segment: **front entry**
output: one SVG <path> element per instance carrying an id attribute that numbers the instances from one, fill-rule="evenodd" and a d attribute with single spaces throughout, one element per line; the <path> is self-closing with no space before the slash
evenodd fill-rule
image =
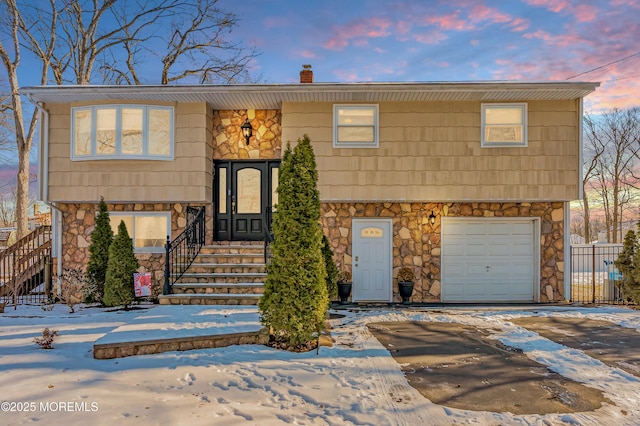
<path id="1" fill-rule="evenodd" d="M 352 275 L 353 285 L 352 301 L 392 302 L 392 223 L 391 219 L 352 219 L 353 231 L 352 241 L 353 245 L 353 271 Z"/>
<path id="2" fill-rule="evenodd" d="M 260 240 L 265 239 L 265 231 L 270 225 L 272 208 L 277 202 L 278 168 L 281 160 L 255 161 L 214 161 L 215 240 L 243 241 Z"/>

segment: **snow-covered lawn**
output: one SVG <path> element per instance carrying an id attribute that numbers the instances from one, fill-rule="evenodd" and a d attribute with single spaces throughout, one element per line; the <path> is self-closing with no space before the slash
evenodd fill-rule
<path id="1" fill-rule="evenodd" d="M 139 324 L 141 315 L 152 317 L 153 311 L 106 312 L 96 308 L 81 309 L 75 314 L 68 314 L 66 306 L 57 306 L 50 312 L 35 306 L 20 306 L 16 312 L 10 307 L 0 317 L 0 401 L 5 401 L 0 412 L 0 425 L 36 423 L 51 425 L 128 425 L 165 424 L 169 425 L 298 424 L 316 425 L 367 424 L 377 425 L 520 424 L 530 425 L 595 424 L 640 425 L 640 379 L 618 369 L 609 367 L 577 350 L 567 348 L 509 322 L 512 318 L 531 315 L 582 317 L 610 321 L 624 327 L 640 330 L 640 312 L 617 307 L 595 308 L 552 307 L 483 309 L 457 308 L 345 311 L 347 317 L 332 321 L 336 345 L 308 353 L 298 354 L 252 345 L 95 361 L 92 355 L 92 344 L 107 333 L 126 324 Z M 456 322 L 484 328 L 504 343 L 521 349 L 530 357 L 567 377 L 603 391 L 611 403 L 594 412 L 570 414 L 519 415 L 451 409 L 433 404 L 409 386 L 400 368 L 387 351 L 367 330 L 366 323 L 405 320 Z M 41 350 L 32 340 L 46 327 L 59 331 L 52 350 Z M 162 335 L 162 327 L 168 327 L 163 319 L 148 327 L 137 325 L 142 336 L 155 326 Z M 183 317 L 188 307 L 176 307 L 176 318 Z M 201 325 L 171 327 L 177 329 L 197 328 Z M 135 329 L 127 325 L 127 340 Z M 253 310 L 253 320 L 257 325 L 258 313 Z M 219 327 L 221 319 L 225 315 L 215 315 Z"/>

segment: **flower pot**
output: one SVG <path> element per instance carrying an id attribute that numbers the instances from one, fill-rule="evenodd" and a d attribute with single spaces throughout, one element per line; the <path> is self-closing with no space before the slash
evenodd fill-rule
<path id="1" fill-rule="evenodd" d="M 414 282 L 398 282 L 399 292 L 400 295 L 402 299 L 402 304 L 410 304 L 410 300 L 413 290 L 414 286 Z"/>
<path id="2" fill-rule="evenodd" d="M 338 295 L 340 300 L 340 304 L 346 304 L 348 303 L 348 299 L 351 293 L 352 287 L 352 283 L 348 282 L 350 283 L 339 283 L 337 284 L 338 288 Z"/>

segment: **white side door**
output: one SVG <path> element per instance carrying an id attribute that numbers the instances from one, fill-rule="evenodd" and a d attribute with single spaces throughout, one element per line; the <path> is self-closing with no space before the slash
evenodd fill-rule
<path id="1" fill-rule="evenodd" d="M 391 219 L 353 219 L 352 257 L 353 265 L 353 278 L 352 301 L 359 301 L 392 302 L 392 223 Z"/>

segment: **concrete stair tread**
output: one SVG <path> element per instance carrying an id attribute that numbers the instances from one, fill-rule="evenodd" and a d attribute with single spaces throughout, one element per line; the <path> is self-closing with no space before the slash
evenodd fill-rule
<path id="1" fill-rule="evenodd" d="M 264 272 L 218 272 L 220 273 L 212 272 L 208 272 L 204 273 L 184 273 L 181 278 L 196 277 L 223 277 L 234 276 L 239 277 L 237 276 L 248 277 L 266 277 L 268 273 Z"/>
<path id="2" fill-rule="evenodd" d="M 177 283 L 173 284 L 173 287 L 180 288 L 213 288 L 236 287 L 264 287 L 264 283 L 256 282 L 244 282 L 236 283 L 214 282 L 208 283 Z"/>
<path id="3" fill-rule="evenodd" d="M 262 263 L 208 263 L 202 262 L 204 263 L 193 263 L 190 267 L 263 267 L 267 265 L 264 262 Z"/>
<path id="4" fill-rule="evenodd" d="M 217 293 L 199 294 L 196 293 L 192 294 L 175 294 L 159 296 L 159 298 L 197 298 L 220 299 L 259 299 L 264 295 L 260 294 L 255 294 L 251 293 L 247 294 L 237 294 L 221 293 Z"/>

